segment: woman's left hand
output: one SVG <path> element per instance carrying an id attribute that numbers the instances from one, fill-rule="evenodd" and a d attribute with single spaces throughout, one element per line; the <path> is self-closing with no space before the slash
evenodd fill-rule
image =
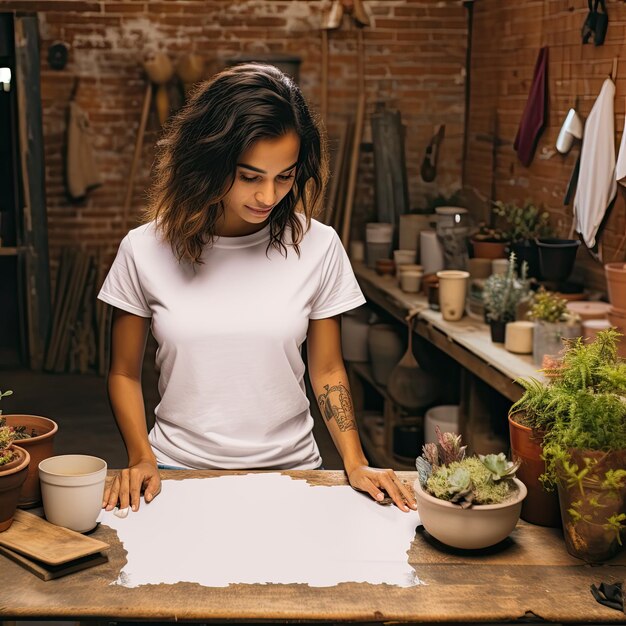
<path id="1" fill-rule="evenodd" d="M 411 488 L 402 482 L 392 469 L 382 469 L 374 468 L 364 465 L 360 465 L 348 472 L 348 478 L 351 486 L 356 490 L 369 493 L 375 500 L 379 502 L 384 499 L 384 495 L 383 490 L 389 495 L 400 510 L 407 512 L 411 509 L 416 510 L 417 508 L 416 502 Z"/>

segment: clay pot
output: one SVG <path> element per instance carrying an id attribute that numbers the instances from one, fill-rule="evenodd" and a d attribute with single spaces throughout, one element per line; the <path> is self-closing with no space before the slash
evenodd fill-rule
<path id="1" fill-rule="evenodd" d="M 510 352 L 518 354 L 531 354 L 533 350 L 533 337 L 534 323 L 529 321 L 514 321 L 506 324 L 505 331 L 505 349 Z"/>
<path id="2" fill-rule="evenodd" d="M 582 469 L 586 466 L 585 459 L 592 459 L 598 463 L 590 466 L 588 472 L 580 483 L 569 484 L 562 468 L 559 472 L 558 490 L 566 548 L 570 554 L 589 563 L 599 563 L 609 560 L 619 552 L 620 548 L 619 538 L 614 529 L 610 529 L 605 522 L 609 517 L 623 513 L 626 502 L 626 488 L 619 489 L 602 486 L 607 470 L 620 470 L 626 468 L 626 451 L 622 450 L 611 452 L 592 450 L 569 449 L 570 461 Z M 569 512 L 574 509 L 581 515 L 574 517 Z"/>
<path id="3" fill-rule="evenodd" d="M 20 495 L 20 490 L 27 477 L 30 461 L 30 456 L 28 452 L 19 446 L 12 445 L 11 448 L 17 452 L 17 457 L 10 462 L 0 467 L 0 532 L 5 531 L 11 526 Z"/>
<path id="4" fill-rule="evenodd" d="M 530 523 L 550 527 L 561 527 L 561 520 L 558 496 L 557 492 L 547 492 L 539 481 L 539 476 L 545 472 L 545 462 L 541 459 L 543 434 L 520 424 L 509 415 L 508 419 L 512 458 L 521 460 L 521 464 L 515 475 L 526 485 L 528 494 L 522 505 L 521 518 Z"/>
<path id="5" fill-rule="evenodd" d="M 342 351 L 344 360 L 355 362 L 365 362 L 369 361 L 368 343 L 369 325 L 368 321 L 371 314 L 371 310 L 364 306 L 358 308 L 343 314 L 341 325 Z"/>
<path id="6" fill-rule="evenodd" d="M 418 511 L 425 530 L 437 540 L 449 546 L 464 549 L 482 549 L 496 544 L 505 539 L 514 529 L 519 518 L 523 501 L 527 493 L 525 485 L 519 479 L 514 479 L 518 490 L 508 501 L 499 504 L 485 505 L 477 505 L 464 509 L 458 505 L 436 498 L 425 491 L 417 478 L 414 485 Z"/>
<path id="7" fill-rule="evenodd" d="M 506 249 L 508 245 L 508 242 L 500 242 L 484 241 L 473 239 L 471 241 L 473 252 L 473 256 L 476 258 L 480 258 L 491 259 L 502 258 L 506 256 Z"/>
<path id="8" fill-rule="evenodd" d="M 610 303 L 616 308 L 626 310 L 626 263 L 609 263 L 604 266 L 607 282 L 608 294 Z"/>
<path id="9" fill-rule="evenodd" d="M 19 440 L 19 446 L 28 451 L 31 461 L 25 483 L 22 487 L 18 504 L 19 508 L 27 508 L 37 506 L 41 501 L 41 495 L 38 466 L 41 461 L 52 456 L 54 452 L 54 439 L 58 430 L 57 423 L 48 418 L 39 416 L 15 414 L 11 415 L 3 415 L 8 426 L 25 426 L 28 434 L 34 429 L 37 436 Z"/>
<path id="10" fill-rule="evenodd" d="M 457 321 L 461 319 L 465 311 L 465 307 L 469 272 L 456 270 L 444 270 L 436 273 L 439 283 L 439 304 L 443 319 L 447 321 Z"/>
<path id="11" fill-rule="evenodd" d="M 581 320 L 602 319 L 606 319 L 608 312 L 611 307 L 609 303 L 594 301 L 571 301 L 567 303 L 567 309 L 573 313 L 577 314 Z"/>

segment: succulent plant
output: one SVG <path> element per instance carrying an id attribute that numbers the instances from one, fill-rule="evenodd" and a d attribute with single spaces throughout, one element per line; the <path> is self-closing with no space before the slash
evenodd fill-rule
<path id="1" fill-rule="evenodd" d="M 435 497 L 457 504 L 463 508 L 468 508 L 475 504 L 492 504 L 504 501 L 513 490 L 513 479 L 520 464 L 509 462 L 503 453 L 469 457 L 465 456 L 466 446 L 461 446 L 461 436 L 454 433 L 442 433 L 437 427 L 438 444 L 428 443 L 423 448 L 423 454 L 415 460 L 421 487 Z"/>
<path id="2" fill-rule="evenodd" d="M 13 460 L 15 454 L 11 447 L 15 439 L 15 432 L 13 428 L 2 424 L 0 427 L 0 466 L 3 466 Z"/>
<path id="3" fill-rule="evenodd" d="M 515 320 L 517 305 L 530 295 L 529 282 L 527 276 L 527 262 L 522 263 L 521 273 L 518 277 L 515 267 L 516 254 L 511 253 L 506 274 L 494 274 L 486 279 L 483 290 L 483 299 L 488 319 L 492 321 L 500 321 L 507 322 Z"/>
<path id="4" fill-rule="evenodd" d="M 531 307 L 527 314 L 530 320 L 543 321 L 554 323 L 568 321 L 572 319 L 573 315 L 568 313 L 567 304 L 567 300 L 559 297 L 556 293 L 548 291 L 542 286 L 534 295 Z"/>

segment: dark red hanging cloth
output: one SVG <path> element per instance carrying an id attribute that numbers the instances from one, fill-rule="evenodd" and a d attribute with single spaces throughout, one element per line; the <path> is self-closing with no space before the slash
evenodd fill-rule
<path id="1" fill-rule="evenodd" d="M 528 98 L 520 123 L 514 143 L 514 147 L 522 164 L 527 167 L 532 160 L 537 142 L 545 124 L 548 99 L 548 46 L 540 49 L 536 62 L 532 83 Z"/>

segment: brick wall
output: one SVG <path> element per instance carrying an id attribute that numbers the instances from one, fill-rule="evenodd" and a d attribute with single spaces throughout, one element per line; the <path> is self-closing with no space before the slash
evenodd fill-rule
<path id="1" fill-rule="evenodd" d="M 626 29 L 626 5 L 621 2 L 607 2 L 610 20 L 604 46 L 582 45 L 580 31 L 586 15 L 586 3 L 573 0 L 520 0 L 513 2 L 498 0 L 480 0 L 475 2 L 472 40 L 471 87 L 464 180 L 465 186 L 484 198 L 489 198 L 492 179 L 492 136 L 494 114 L 497 113 L 500 146 L 497 151 L 495 178 L 496 199 L 521 201 L 528 197 L 547 207 L 560 236 L 568 236 L 572 220 L 572 206 L 563 206 L 563 196 L 579 150 L 578 145 L 566 156 L 551 153 L 567 111 L 579 96 L 579 112 L 584 118 L 588 115 L 604 80 L 612 69 L 612 58 L 623 52 Z M 541 137 L 532 164 L 527 168 L 521 165 L 513 149 L 513 143 L 528 93 L 539 47 L 549 45 L 549 103 L 548 124 Z M 623 260 L 626 255 L 624 248 L 616 257 L 616 249 L 626 229 L 624 191 L 619 187 L 617 200 L 608 218 L 602 238 L 604 261 Z M 592 259 L 586 250 L 579 250 L 575 276 L 591 287 L 605 290 L 602 265 Z M 626 58 L 622 58 L 616 84 L 615 111 L 616 149 L 624 129 L 626 85 Z"/>
<path id="2" fill-rule="evenodd" d="M 321 48 L 320 24 L 322 10 L 329 6 L 329 0 L 228 0 L 142 1 L 115 2 L 106 0 L 86 4 L 87 11 L 46 11 L 51 3 L 41 3 L 40 21 L 43 107 L 50 244 L 53 271 L 62 244 L 78 243 L 89 249 L 102 245 L 106 259 L 111 259 L 123 234 L 122 207 L 146 83 L 140 62 L 144 48 L 155 47 L 168 52 L 174 61 L 182 52 L 196 52 L 206 57 L 207 76 L 222 67 L 224 58 L 238 54 L 281 52 L 301 56 L 300 84 L 314 109 L 319 103 Z M 411 207 L 423 206 L 427 195 L 450 194 L 461 186 L 467 28 L 466 13 L 460 0 L 367 0 L 373 23 L 364 33 L 366 86 L 369 112 L 380 98 L 400 110 L 407 129 L 406 145 Z M 64 182 L 64 155 L 67 107 L 76 77 L 80 78 L 77 101 L 88 112 L 95 135 L 96 157 L 102 173 L 103 186 L 89 194 L 87 200 L 74 204 L 67 199 Z M 331 140 L 337 136 L 342 120 L 356 110 L 356 34 L 347 17 L 342 30 L 331 33 L 331 57 L 328 128 Z M 357 224 L 374 217 L 372 153 L 361 153 L 355 219 Z M 133 214 L 141 207 L 150 178 L 150 169 L 160 128 L 153 111 L 149 123 L 135 189 Z M 434 127 L 441 122 L 447 125 L 437 181 L 426 185 L 419 177 L 419 167 Z M 48 46 L 57 39 L 70 45 L 70 60 L 63 72 L 49 69 L 46 58 Z"/>

